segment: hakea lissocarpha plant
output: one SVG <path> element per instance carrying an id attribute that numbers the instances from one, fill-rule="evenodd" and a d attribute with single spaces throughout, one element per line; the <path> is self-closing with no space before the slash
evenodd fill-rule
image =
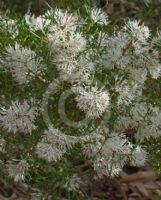
<path id="1" fill-rule="evenodd" d="M 6 172 L 16 181 L 23 181 L 29 172 L 30 167 L 29 163 L 33 155 L 52 163 L 61 160 L 66 153 L 77 144 L 81 145 L 81 151 L 85 158 L 88 158 L 98 176 L 106 175 L 113 176 L 119 173 L 125 164 L 130 163 L 135 166 L 140 166 L 144 165 L 149 156 L 142 146 L 143 141 L 161 136 L 161 105 L 153 100 L 149 91 L 149 83 L 153 84 L 161 76 L 161 67 L 159 47 L 161 40 L 160 31 L 153 37 L 150 30 L 143 22 L 135 20 L 129 20 L 118 30 L 108 32 L 110 23 L 107 15 L 100 9 L 92 9 L 87 11 L 86 15 L 82 16 L 58 9 L 51 9 L 41 16 L 27 15 L 20 21 L 12 20 L 8 18 L 1 17 L 0 24 L 2 47 L 0 51 L 1 66 L 0 70 L 2 91 L 0 119 L 1 132 L 0 145 L 0 150 L 3 155 L 10 150 L 4 146 L 10 144 L 8 137 L 20 138 L 31 137 L 34 133 L 38 138 L 29 149 L 29 153 L 21 153 L 18 157 L 13 151 L 8 158 Z M 7 41 L 2 41 L 5 34 L 9 37 Z M 15 24 L 8 29 L 8 24 Z M 70 118 L 66 112 L 71 113 Z M 75 116 L 73 120 L 71 116 Z"/>

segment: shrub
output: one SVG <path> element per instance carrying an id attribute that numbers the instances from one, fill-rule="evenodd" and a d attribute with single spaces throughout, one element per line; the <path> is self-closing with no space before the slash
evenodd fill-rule
<path id="1" fill-rule="evenodd" d="M 50 166 L 72 153 L 72 148 L 76 148 L 94 169 L 93 176 L 115 176 L 120 172 L 125 164 L 140 166 L 145 165 L 148 155 L 143 146 L 143 142 L 152 138 L 156 138 L 160 136 L 161 117 L 160 102 L 153 97 L 149 89 L 150 85 L 157 86 L 161 71 L 159 47 L 161 39 L 159 30 L 153 38 L 149 29 L 142 21 L 128 21 L 118 31 L 116 27 L 111 34 L 111 26 L 107 15 L 100 9 L 87 9 L 84 15 L 77 13 L 70 14 L 66 11 L 58 9 L 51 9 L 43 15 L 37 17 L 26 14 L 21 20 L 13 20 L 6 15 L 2 16 L 0 21 L 1 61 L 1 104 L 0 125 L 2 129 L 0 139 L 3 170 L 17 182 L 24 181 L 26 176 L 30 178 L 35 161 L 38 168 L 41 168 L 42 160 L 48 161 Z M 81 180 L 74 175 L 74 179 Z"/>

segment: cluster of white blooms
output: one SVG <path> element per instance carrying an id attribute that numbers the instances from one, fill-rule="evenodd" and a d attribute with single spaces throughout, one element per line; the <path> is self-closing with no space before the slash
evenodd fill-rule
<path id="1" fill-rule="evenodd" d="M 8 46 L 6 49 L 5 65 L 6 65 L 11 68 L 12 74 L 17 83 L 18 83 L 21 85 L 27 83 L 30 79 L 39 75 L 40 74 L 41 74 L 43 66 L 42 65 L 42 59 L 38 57 L 37 56 L 35 52 L 28 48 L 25 48 L 20 45 L 20 44 L 17 43 L 13 46 Z"/>
<path id="2" fill-rule="evenodd" d="M 85 139 L 83 153 L 88 159 L 92 159 L 94 168 L 98 175 L 98 176 L 107 175 L 112 176 L 116 175 L 121 171 L 123 166 L 131 160 L 131 164 L 134 166 L 140 166 L 144 165 L 147 159 L 147 155 L 146 151 L 139 146 L 138 146 L 134 149 L 133 145 L 129 142 L 124 133 L 115 133 L 115 132 L 109 135 L 107 131 L 107 129 L 98 128 L 97 130 L 93 132 L 90 136 Z M 103 134 L 104 131 L 106 135 Z"/>
<path id="3" fill-rule="evenodd" d="M 130 83 L 129 85 L 125 79 L 124 81 L 120 81 L 116 83 L 116 87 L 115 88 L 118 93 L 119 93 L 118 100 L 118 105 L 127 105 L 131 103 L 134 98 L 135 98 L 137 93 L 137 89 L 136 85 L 134 85 L 130 86 Z"/>
<path id="4" fill-rule="evenodd" d="M 161 136 L 160 128 L 161 124 L 161 110 L 157 107 L 150 107 L 146 114 L 144 116 L 141 112 L 140 115 L 141 116 L 142 114 L 143 118 L 139 120 L 139 122 L 136 137 L 139 141 L 141 141 L 147 138 L 147 139 L 151 137 L 155 138 Z M 135 112 L 134 114 L 134 120 L 137 121 L 137 119 L 135 117 Z"/>
<path id="5" fill-rule="evenodd" d="M 8 162 L 7 166 L 6 164 L 8 175 L 12 178 L 13 178 L 15 182 L 24 181 L 25 179 L 25 177 L 29 169 L 29 165 L 26 160 L 22 160 L 18 161 L 18 163 L 16 163 L 12 161 Z"/>
<path id="6" fill-rule="evenodd" d="M 95 23 L 97 23 L 101 25 L 108 25 L 109 23 L 108 17 L 106 13 L 101 10 L 103 9 L 93 8 L 95 9 L 91 9 L 90 12 L 90 16 L 91 20 Z"/>
<path id="7" fill-rule="evenodd" d="M 76 140 L 74 137 L 65 135 L 63 134 L 62 133 L 60 130 L 49 127 L 49 129 L 44 132 L 44 136 L 41 142 L 38 143 L 36 148 L 36 152 L 41 158 L 45 159 L 50 162 L 52 161 L 56 161 L 60 159 L 67 151 L 69 149 L 73 146 L 76 141 Z"/>
<path id="8" fill-rule="evenodd" d="M 37 109 L 33 107 L 29 107 L 31 106 L 27 103 L 27 101 L 22 102 L 22 103 L 18 101 L 12 101 L 10 108 L 6 110 L 1 114 L 0 115 L 0 126 L 9 132 L 17 133 L 18 132 L 26 134 L 31 134 L 33 130 L 34 130 L 37 128 L 34 123 L 35 122 L 37 113 Z"/>
<path id="9" fill-rule="evenodd" d="M 145 43 L 149 37 L 150 36 L 149 29 L 148 27 L 143 25 L 140 21 L 135 20 L 133 21 L 129 21 L 127 22 L 125 27 L 123 28 L 127 31 L 129 31 L 134 39 L 134 41 L 137 40 L 142 43 Z"/>
<path id="10" fill-rule="evenodd" d="M 149 138 L 156 138 L 160 136 L 161 136 L 160 125 L 161 127 L 161 111 L 158 107 L 154 107 L 148 104 L 148 105 L 144 102 L 138 102 L 131 108 L 130 113 L 126 112 L 124 115 L 120 116 L 120 117 L 116 125 L 117 128 L 115 129 L 123 129 L 121 130 L 129 129 L 133 129 L 135 133 L 134 137 L 139 141 L 142 141 Z"/>
<path id="11" fill-rule="evenodd" d="M 4 138 L 0 137 L 0 152 L 5 152 L 5 145 L 6 143 Z"/>
<path id="12" fill-rule="evenodd" d="M 65 188 L 69 191 L 78 191 L 83 182 L 83 180 L 76 174 L 75 174 L 67 180 L 64 186 L 64 188 Z"/>
<path id="13" fill-rule="evenodd" d="M 107 50 L 107 52 L 103 55 L 101 56 L 103 57 L 102 61 L 105 67 L 110 69 L 116 66 L 116 65 L 120 68 L 124 68 L 129 65 L 130 60 L 130 57 L 123 52 L 126 50 L 124 50 L 130 43 L 130 36 L 125 32 L 116 32 L 118 33 L 114 33 L 114 35 L 110 37 L 107 37 L 106 41 L 105 42 Z M 126 55 L 123 55 L 124 54 Z"/>
<path id="14" fill-rule="evenodd" d="M 94 87 L 92 87 L 87 90 L 82 87 L 76 88 L 78 93 L 78 96 L 76 97 L 77 105 L 80 109 L 86 113 L 88 117 L 97 118 L 99 118 L 107 109 L 109 105 L 109 99 L 110 101 L 109 94 L 107 91 L 103 91 L 103 89 L 99 90 L 97 86 Z"/>
<path id="15" fill-rule="evenodd" d="M 51 25 L 49 28 L 49 32 L 47 36 L 48 44 L 48 46 L 53 56 L 53 62 L 56 63 L 57 68 L 60 72 L 61 74 L 66 76 L 70 82 L 72 80 L 79 79 L 88 80 L 89 73 L 94 70 L 92 69 L 94 68 L 92 63 L 88 57 L 88 54 L 86 57 L 79 54 L 84 51 L 85 51 L 86 47 L 86 40 L 81 33 L 77 31 L 77 16 L 75 16 L 61 10 L 56 10 L 54 13 L 56 24 Z"/>
<path id="16" fill-rule="evenodd" d="M 0 16 L 0 29 L 1 31 L 7 33 L 5 32 L 9 32 L 11 37 L 16 38 L 18 36 L 19 32 L 16 22 L 14 19 L 11 19 L 4 15 L 5 16 Z"/>
<path id="17" fill-rule="evenodd" d="M 109 138 L 102 146 L 94 161 L 94 168 L 98 174 L 99 175 L 104 175 L 108 174 L 108 175 L 112 176 L 119 173 L 126 162 L 127 162 L 130 155 L 132 146 L 125 137 L 125 135 L 124 134 L 112 133 L 109 137 Z"/>
<path id="18" fill-rule="evenodd" d="M 61 62 L 57 64 L 57 67 L 60 72 L 60 77 L 61 75 L 62 79 L 65 79 L 71 82 L 89 82 L 90 75 L 94 70 L 94 66 L 92 62 L 90 62 L 88 58 L 84 57 L 80 57 L 79 60 L 77 59 L 68 60 L 64 62 Z"/>
<path id="19" fill-rule="evenodd" d="M 37 16 L 33 15 L 26 14 L 25 16 L 25 20 L 26 22 L 29 26 L 32 31 L 39 30 L 43 30 L 43 29 L 48 27 L 50 23 L 50 20 L 46 19 L 45 17 L 40 15 L 41 16 L 35 17 Z"/>
<path id="20" fill-rule="evenodd" d="M 105 140 L 105 136 L 101 134 L 103 131 L 104 130 L 100 127 L 99 127 L 91 133 L 89 134 L 85 137 L 84 136 L 84 140 L 82 140 L 82 143 L 84 143 L 83 150 L 83 154 L 89 159 L 93 159 L 93 157 L 95 157 L 100 150 L 102 146 L 102 144 Z"/>
<path id="21" fill-rule="evenodd" d="M 133 157 L 131 161 L 131 164 L 134 166 L 143 166 L 145 163 L 147 159 L 147 152 L 139 146 L 137 146 L 133 153 Z"/>
<path id="22" fill-rule="evenodd" d="M 108 37 L 106 41 L 107 48 L 107 52 L 103 57 L 103 62 L 106 68 L 115 68 L 128 70 L 129 74 L 134 68 L 138 70 L 145 68 L 149 71 L 150 68 L 155 67 L 156 63 L 159 61 L 159 57 L 158 53 L 153 47 L 152 43 L 147 41 L 148 40 L 150 36 L 150 32 L 147 26 L 143 26 L 145 25 L 139 23 L 141 22 L 133 20 L 135 21 L 131 21 L 127 22 L 123 28 L 123 30 L 115 33 L 114 36 Z"/>
<path id="23" fill-rule="evenodd" d="M 86 45 L 86 41 L 79 32 L 76 32 L 77 24 L 76 26 L 77 21 L 77 17 L 67 13 L 60 10 L 59 9 L 59 13 L 56 9 L 55 15 L 56 21 L 57 23 L 50 26 L 49 29 L 48 40 L 48 44 L 52 53 L 54 54 L 54 60 L 60 61 L 62 60 L 63 62 L 63 58 L 64 56 L 70 59 L 71 57 L 75 57 L 81 50 L 83 50 Z"/>

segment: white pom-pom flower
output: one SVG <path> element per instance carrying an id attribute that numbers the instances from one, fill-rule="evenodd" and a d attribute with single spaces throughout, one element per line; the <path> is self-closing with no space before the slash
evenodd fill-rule
<path id="1" fill-rule="evenodd" d="M 126 138 L 124 134 L 113 133 L 109 136 L 111 137 L 106 141 L 104 145 L 102 145 L 101 149 L 97 155 L 95 160 L 94 161 L 94 168 L 99 176 L 106 175 L 113 176 L 117 174 L 121 171 L 122 168 L 128 160 L 129 156 L 130 155 L 132 146 Z"/>
<path id="2" fill-rule="evenodd" d="M 48 27 L 50 23 L 51 23 L 49 19 L 47 19 L 42 15 L 41 15 L 37 17 L 35 15 L 31 15 L 27 14 L 25 16 L 25 21 L 29 26 L 31 30 L 31 31 L 38 30 L 42 30 L 47 27 Z"/>
<path id="3" fill-rule="evenodd" d="M 3 114 L 0 115 L 0 124 L 2 127 L 3 128 L 9 132 L 11 132 L 15 133 L 20 132 L 26 134 L 31 134 L 33 130 L 34 130 L 37 128 L 34 124 L 35 120 L 36 120 L 37 110 L 36 108 L 32 107 L 25 101 L 22 103 L 21 103 L 18 101 L 12 101 L 10 108 L 6 110 Z"/>
<path id="4" fill-rule="evenodd" d="M 48 34 L 48 46 L 52 53 L 53 53 L 54 61 L 61 62 L 65 61 L 67 57 L 69 59 L 74 57 L 78 55 L 81 52 L 85 50 L 86 45 L 86 41 L 85 39 L 80 33 L 70 32 L 70 34 L 65 33 L 67 32 L 56 30 L 58 31 Z"/>
<path id="5" fill-rule="evenodd" d="M 139 146 L 137 146 L 133 153 L 132 160 L 131 159 L 131 164 L 134 166 L 143 166 L 145 163 L 147 159 L 147 152 Z"/>
<path id="6" fill-rule="evenodd" d="M 147 40 L 150 36 L 150 32 L 148 27 L 143 25 L 144 24 L 140 24 L 140 21 L 134 20 L 132 21 L 128 21 L 125 26 L 124 28 L 125 30 L 129 30 L 134 38 L 139 41 L 144 43 L 144 42 L 148 41 Z"/>
<path id="7" fill-rule="evenodd" d="M 5 152 L 5 147 L 6 143 L 4 138 L 0 136 L 0 152 Z"/>
<path id="8" fill-rule="evenodd" d="M 78 92 L 78 96 L 76 98 L 78 108 L 79 108 L 86 113 L 88 117 L 94 118 L 98 118 L 102 116 L 102 114 L 106 111 L 109 106 L 109 103 L 110 99 L 109 94 L 107 91 L 103 91 L 103 89 L 98 89 L 97 85 L 87 90 L 82 87 L 80 87 L 76 88 L 77 92 Z"/>
<path id="9" fill-rule="evenodd" d="M 79 191 L 80 188 L 83 183 L 83 180 L 76 174 L 74 174 L 71 178 L 70 177 L 64 185 L 64 188 L 68 190 L 66 191 L 70 191 L 68 192 L 73 191 Z"/>
<path id="10" fill-rule="evenodd" d="M 77 16 L 74 15 L 60 9 L 55 9 L 54 11 L 50 13 L 49 11 L 49 16 L 53 14 L 54 16 L 55 22 L 56 20 L 56 25 L 52 27 L 51 27 L 50 31 L 51 30 L 55 27 L 57 30 L 59 26 L 59 28 L 63 31 L 65 31 L 67 34 L 67 32 L 76 31 L 77 25 Z"/>
<path id="11" fill-rule="evenodd" d="M 90 76 L 93 71 L 94 73 L 94 65 L 89 59 L 84 57 L 85 56 L 81 56 L 77 59 L 71 59 L 70 61 L 67 57 L 67 60 L 63 62 L 57 63 L 57 69 L 59 70 L 61 77 L 62 77 L 70 82 L 76 82 L 76 81 L 80 83 L 81 82 L 89 82 L 90 80 Z"/>
<path id="12" fill-rule="evenodd" d="M 29 169 L 29 165 L 26 160 L 21 160 L 17 163 L 13 163 L 11 160 L 7 165 L 7 170 L 9 177 L 13 178 L 15 182 L 24 181 L 25 179 L 25 177 Z"/>
<path id="13" fill-rule="evenodd" d="M 94 23 L 97 23 L 101 25 L 108 25 L 109 23 L 108 17 L 106 13 L 101 10 L 103 9 L 97 9 L 99 8 L 95 9 L 95 8 L 91 10 L 90 15 L 90 16 Z"/>
<path id="14" fill-rule="evenodd" d="M 71 148 L 72 146 L 76 141 L 74 137 L 65 135 L 61 131 L 50 126 L 49 129 L 44 132 L 45 134 L 41 142 L 38 143 L 36 148 L 36 152 L 39 157 L 44 159 L 50 162 L 54 161 L 58 161 L 67 151 L 67 150 Z"/>
<path id="15" fill-rule="evenodd" d="M 7 67 L 11 67 L 13 78 L 14 76 L 15 81 L 19 83 L 21 85 L 27 83 L 30 79 L 39 75 L 40 74 L 41 74 L 43 67 L 42 63 L 42 59 L 39 57 L 37 57 L 36 53 L 33 51 L 31 49 L 22 47 L 20 44 L 16 43 L 14 47 L 12 46 L 8 46 L 6 49 L 6 55 L 5 60 Z"/>

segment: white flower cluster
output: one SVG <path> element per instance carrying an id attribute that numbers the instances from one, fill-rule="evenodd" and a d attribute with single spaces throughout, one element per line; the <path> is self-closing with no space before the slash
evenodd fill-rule
<path id="1" fill-rule="evenodd" d="M 0 15 L 0 29 L 3 33 L 4 30 L 6 32 L 4 33 L 9 32 L 11 37 L 15 39 L 18 35 L 19 33 L 19 31 L 15 20 L 13 19 L 8 18 L 6 15 L 2 15 L 1 17 Z"/>
<path id="2" fill-rule="evenodd" d="M 21 160 L 19 161 L 17 162 L 19 163 L 16 163 L 12 161 L 10 161 L 7 165 L 7 171 L 9 176 L 14 179 L 15 182 L 24 181 L 25 179 L 25 177 L 29 169 L 29 165 L 26 160 Z"/>
<path id="3" fill-rule="evenodd" d="M 38 57 L 37 56 L 35 52 L 28 48 L 25 48 L 20 45 L 21 44 L 16 43 L 14 47 L 12 46 L 8 46 L 6 49 L 6 54 L 5 61 L 7 62 L 4 64 L 11 68 L 12 74 L 16 82 L 20 84 L 21 85 L 27 83 L 30 79 L 39 75 L 40 74 L 41 74 L 43 66 L 42 65 L 42 59 Z"/>
<path id="4" fill-rule="evenodd" d="M 72 15 L 62 11 L 63 10 L 56 10 L 54 13 L 56 24 L 50 26 L 49 30 L 49 34 L 47 35 L 48 43 L 49 48 L 53 56 L 53 62 L 56 63 L 57 68 L 60 72 L 63 75 L 68 78 L 68 82 L 69 81 L 77 79 L 81 79 L 83 75 L 84 80 L 89 78 L 88 77 L 90 73 L 93 69 L 93 65 L 90 61 L 87 54 L 87 57 L 79 55 L 86 49 L 86 40 L 81 33 L 77 31 L 77 16 Z"/>
<path id="5" fill-rule="evenodd" d="M 26 134 L 31 134 L 34 129 L 38 128 L 34 125 L 35 119 L 36 121 L 37 109 L 33 107 L 31 108 L 29 104 L 25 101 L 21 103 L 18 101 L 13 101 L 11 104 L 10 108 L 6 110 L 1 114 L 0 115 L 0 126 L 9 132 L 17 133 L 18 132 Z"/>
<path id="6" fill-rule="evenodd" d="M 134 166 L 143 166 L 145 163 L 147 159 L 147 152 L 139 146 L 137 146 L 133 153 L 133 157 L 131 161 L 131 164 Z"/>
<path id="7" fill-rule="evenodd" d="M 117 129 L 127 130 L 129 129 L 133 129 L 135 133 L 134 137 L 139 141 L 144 141 L 145 139 L 154 138 L 161 136 L 160 125 L 161 127 L 161 111 L 158 107 L 154 107 L 143 102 L 138 102 L 140 103 L 137 103 L 132 107 L 130 112 L 128 116 L 127 112 L 126 114 L 121 116 L 116 125 Z"/>
<path id="8" fill-rule="evenodd" d="M 73 176 L 68 179 L 64 185 L 64 189 L 65 188 L 69 191 L 78 191 L 81 186 L 83 182 L 83 180 L 76 174 L 73 175 Z"/>
<path id="9" fill-rule="evenodd" d="M 91 159 L 93 159 L 93 157 L 96 157 L 98 152 L 99 152 L 102 146 L 102 144 L 105 140 L 105 136 L 101 134 L 103 131 L 104 130 L 100 127 L 99 127 L 87 135 L 86 136 L 82 142 L 84 144 L 83 147 L 83 154 L 84 154 L 86 158 Z"/>
<path id="10" fill-rule="evenodd" d="M 0 152 L 5 152 L 5 147 L 6 143 L 4 138 L 0 137 Z"/>
<path id="11" fill-rule="evenodd" d="M 90 12 L 90 16 L 91 20 L 95 23 L 97 23 L 101 25 L 108 25 L 109 23 L 108 17 L 107 14 L 100 9 L 94 8 L 95 9 L 91 9 Z"/>
<path id="12" fill-rule="evenodd" d="M 145 150 L 144 150 L 139 146 L 138 146 L 134 149 L 133 145 L 128 140 L 123 133 L 119 134 L 120 133 L 113 133 L 109 135 L 107 135 L 107 138 L 103 136 L 102 131 L 104 130 L 98 129 L 97 128 L 97 132 L 93 134 L 91 138 L 85 142 L 84 149 L 83 153 L 90 159 L 93 159 L 93 163 L 95 171 L 96 171 L 99 176 L 106 175 L 112 176 L 116 175 L 121 171 L 123 166 L 131 160 L 131 164 L 135 166 L 140 166 L 145 164 L 147 158 L 147 154 Z"/>
<path id="13" fill-rule="evenodd" d="M 135 20 L 133 21 L 128 21 L 125 27 L 124 28 L 125 30 L 130 32 L 130 33 L 134 39 L 135 40 L 137 40 L 142 43 L 146 42 L 146 41 L 149 37 L 150 36 L 149 29 L 148 27 L 143 25 L 144 24 L 139 24 L 142 22 Z"/>
<path id="14" fill-rule="evenodd" d="M 94 87 L 93 87 L 87 91 L 85 89 L 81 87 L 77 88 L 78 96 L 76 97 L 77 105 L 78 107 L 86 113 L 88 117 L 97 118 L 98 118 L 105 112 L 109 105 L 109 99 L 110 101 L 109 95 L 107 91 L 99 90 L 96 86 Z"/>
<path id="15" fill-rule="evenodd" d="M 25 20 L 26 22 L 29 26 L 31 31 L 43 30 L 44 29 L 48 27 L 50 23 L 50 20 L 46 19 L 45 16 L 41 16 L 41 15 L 37 17 L 35 15 L 31 15 L 27 14 L 25 16 Z"/>
<path id="16" fill-rule="evenodd" d="M 112 133 L 111 137 L 105 143 L 101 148 L 100 152 L 99 153 L 94 161 L 94 168 L 99 175 L 103 175 L 107 174 L 110 176 L 112 176 L 119 173 L 124 165 L 127 161 L 128 156 L 130 153 L 130 149 L 131 147 L 129 143 L 124 136 L 124 135 L 113 133 Z"/>
<path id="17" fill-rule="evenodd" d="M 49 127 L 49 129 L 44 132 L 44 136 L 41 142 L 38 143 L 36 148 L 36 152 L 39 156 L 41 158 L 45 159 L 50 162 L 55 161 L 57 161 L 61 159 L 61 158 L 67 151 L 69 149 L 73 146 L 76 141 L 77 140 L 73 137 L 62 134 L 60 130 Z"/>
<path id="18" fill-rule="evenodd" d="M 122 81 L 118 80 L 120 81 L 116 82 L 116 86 L 115 88 L 118 93 L 119 93 L 118 100 L 118 105 L 127 105 L 131 103 L 135 98 L 137 93 L 137 89 L 136 85 L 132 85 L 128 84 L 126 80 Z"/>

